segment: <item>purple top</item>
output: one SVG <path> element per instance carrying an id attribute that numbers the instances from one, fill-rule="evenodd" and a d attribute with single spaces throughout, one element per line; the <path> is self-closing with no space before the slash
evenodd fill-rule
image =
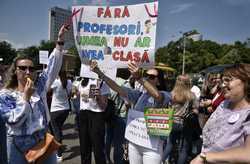
<path id="1" fill-rule="evenodd" d="M 240 109 L 233 111 L 230 109 L 228 109 L 229 101 L 225 101 L 221 103 L 221 104 L 215 111 L 211 116 L 205 125 L 203 129 L 203 143 L 202 152 L 217 152 L 225 150 L 234 147 L 243 146 L 246 139 L 246 138 L 250 133 L 250 108 L 246 108 Z"/>

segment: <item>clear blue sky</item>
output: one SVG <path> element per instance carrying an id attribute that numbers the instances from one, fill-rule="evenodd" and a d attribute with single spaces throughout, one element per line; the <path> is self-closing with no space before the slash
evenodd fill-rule
<path id="1" fill-rule="evenodd" d="M 212 40 L 221 43 L 226 43 L 233 44 L 236 40 L 245 41 L 250 35 L 250 0 L 159 0 L 159 11 L 156 46 L 159 47 L 166 45 L 171 40 L 177 40 L 181 35 L 178 31 L 188 31 L 196 28 L 202 34 L 204 39 Z M 7 40 L 16 48 L 25 47 L 39 44 L 40 40 L 48 40 L 48 14 L 49 8 L 56 6 L 63 8 L 69 8 L 73 5 L 95 5 L 99 4 L 101 0 L 0 0 L 0 40 Z M 111 5 L 135 4 L 138 3 L 151 2 L 155 0 L 102 0 L 103 4 L 109 3 Z"/>

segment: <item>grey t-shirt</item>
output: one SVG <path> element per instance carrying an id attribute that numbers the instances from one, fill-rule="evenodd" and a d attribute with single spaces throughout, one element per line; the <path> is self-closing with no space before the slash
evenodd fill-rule
<path id="1" fill-rule="evenodd" d="M 246 138 L 250 133 L 250 108 L 245 108 L 232 111 L 231 109 L 228 109 L 229 101 L 225 101 L 221 103 L 221 104 L 215 111 L 211 116 L 205 125 L 203 129 L 203 144 L 202 151 L 205 152 L 216 152 L 225 150 L 231 148 L 244 145 Z"/>

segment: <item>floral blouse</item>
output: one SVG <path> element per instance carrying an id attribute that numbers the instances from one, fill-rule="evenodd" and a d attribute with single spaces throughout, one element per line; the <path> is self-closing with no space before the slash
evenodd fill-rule
<path id="1" fill-rule="evenodd" d="M 49 120 L 49 113 L 47 105 L 46 97 L 46 93 L 49 87 L 57 76 L 61 68 L 62 62 L 62 52 L 55 48 L 49 58 L 49 62 L 47 67 L 38 77 L 35 83 L 35 91 L 32 95 L 29 101 L 23 101 L 23 93 L 16 90 L 6 89 L 2 89 L 0 92 L 0 113 L 6 123 L 7 129 L 7 134 L 10 136 L 21 136 L 30 135 L 37 131 L 45 129 Z"/>

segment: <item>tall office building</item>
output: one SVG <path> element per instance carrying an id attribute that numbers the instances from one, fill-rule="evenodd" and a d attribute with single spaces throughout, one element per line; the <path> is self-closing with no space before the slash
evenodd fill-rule
<path id="1" fill-rule="evenodd" d="M 58 7 L 54 7 L 49 10 L 49 40 L 52 41 L 56 41 L 58 37 L 58 33 L 60 28 L 65 22 L 69 21 L 69 17 L 70 18 L 72 13 L 71 12 L 70 10 L 63 9 Z M 70 31 L 66 33 L 65 38 L 65 49 L 67 49 L 73 46 L 74 44 L 74 38 L 73 31 L 72 20 L 71 22 L 71 26 Z"/>
<path id="2" fill-rule="evenodd" d="M 246 47 L 249 48 L 250 48 L 250 38 L 247 38 L 246 43 Z"/>
<path id="3" fill-rule="evenodd" d="M 199 41 L 203 39 L 202 33 L 201 35 L 197 30 L 190 30 L 192 31 L 185 32 L 184 35 L 188 38 L 193 40 L 194 41 Z"/>

